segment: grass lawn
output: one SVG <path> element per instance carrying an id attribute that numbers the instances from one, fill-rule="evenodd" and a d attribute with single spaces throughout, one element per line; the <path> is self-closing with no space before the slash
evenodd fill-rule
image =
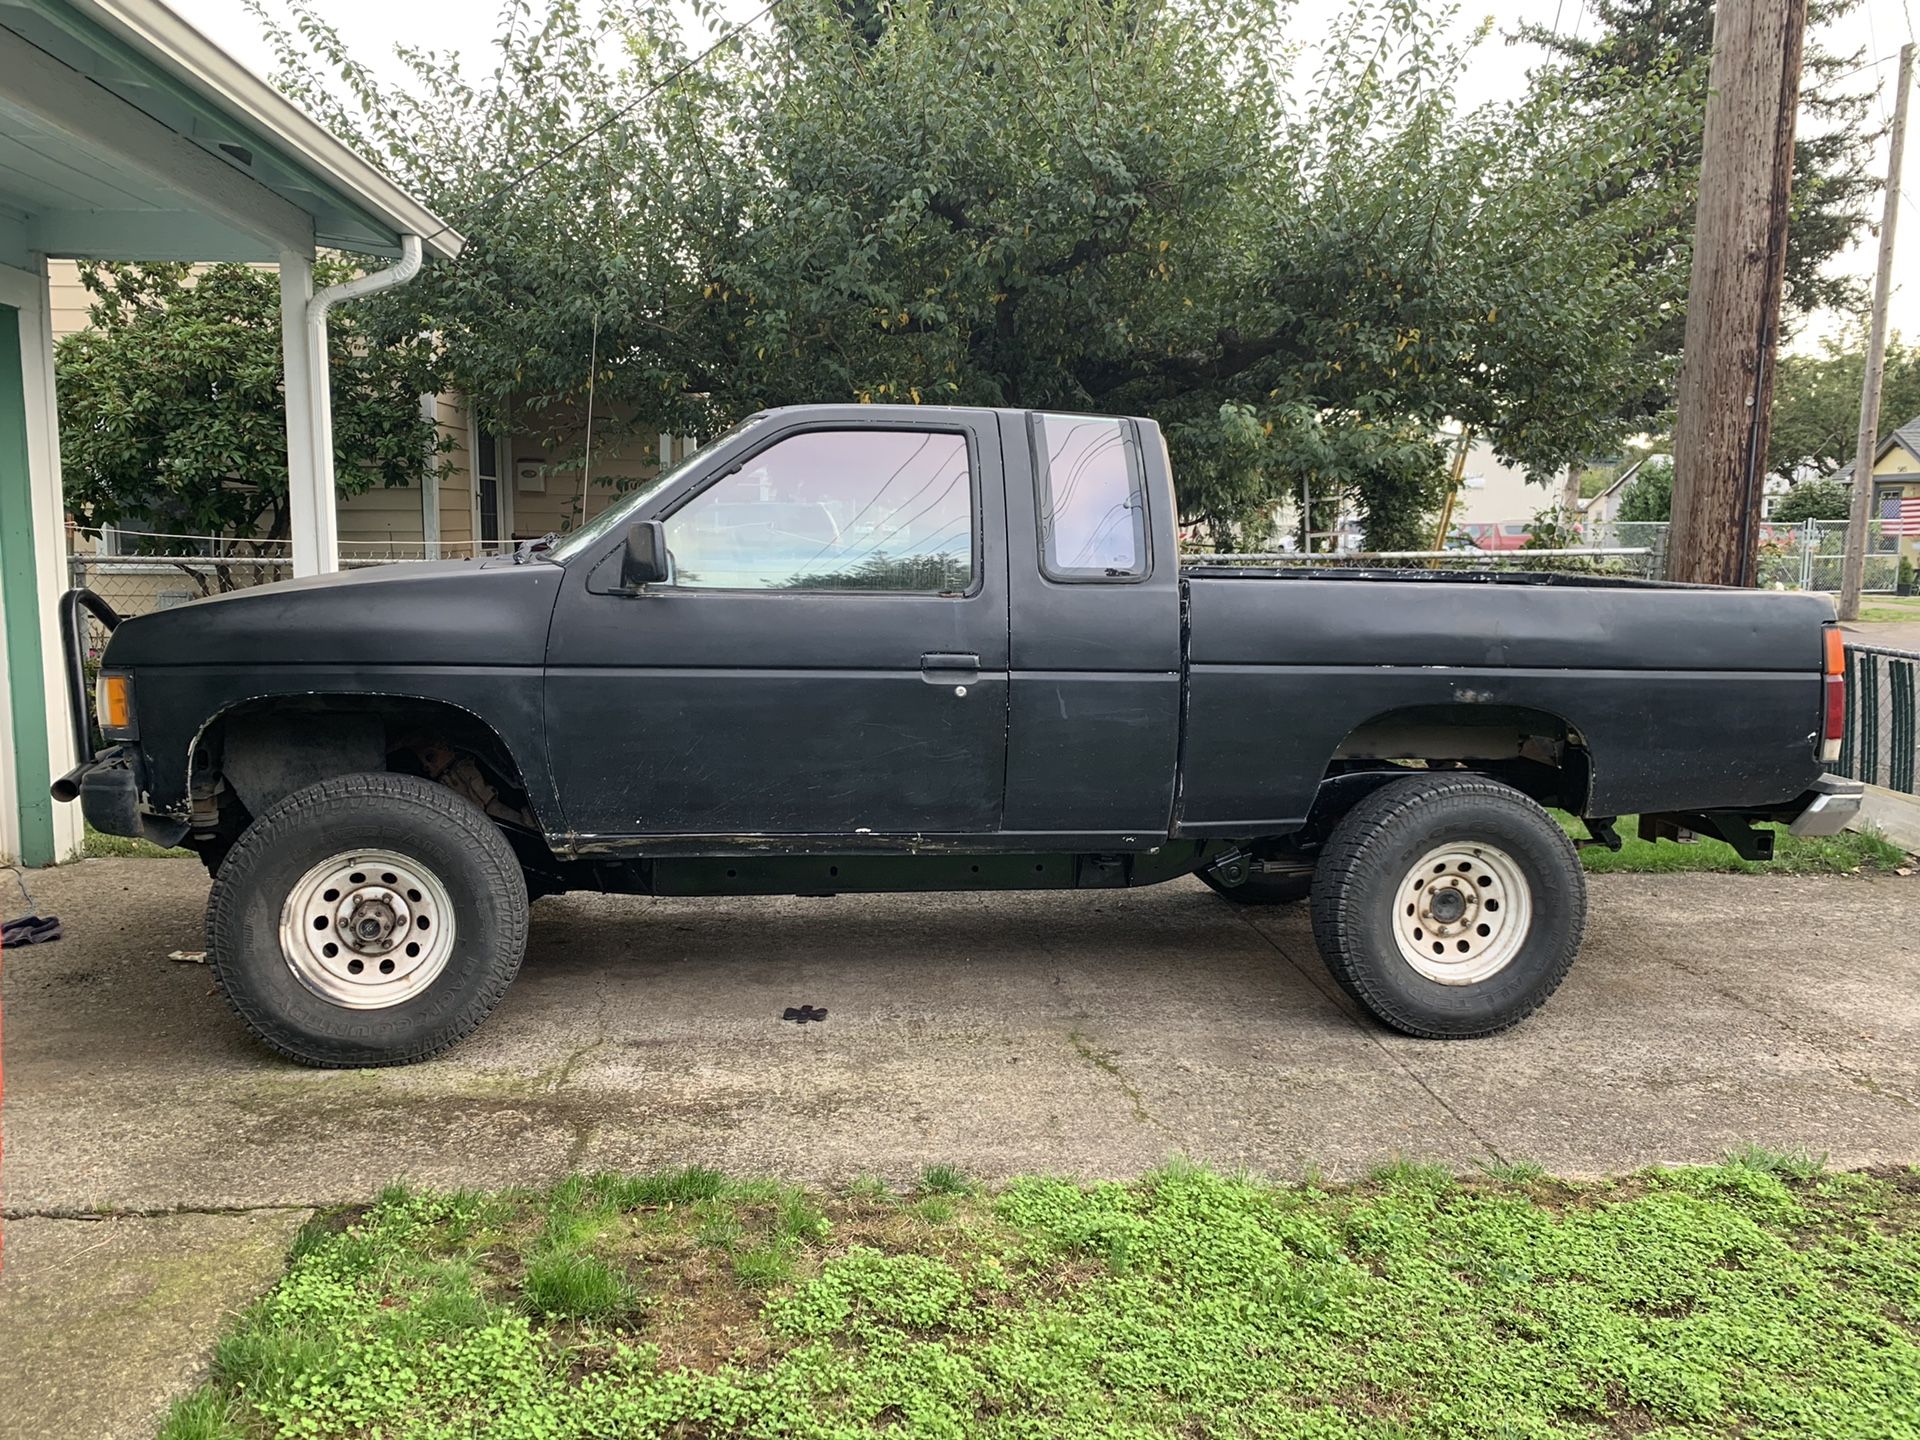
<path id="1" fill-rule="evenodd" d="M 103 833 L 88 825 L 85 829 L 83 852 L 84 858 L 192 858 L 193 852 L 183 848 L 164 848 L 140 838 L 120 836 Z"/>
<path id="2" fill-rule="evenodd" d="M 1888 622 L 1911 622 L 1920 621 L 1920 596 L 1904 597 L 1877 593 L 1863 597 L 1860 620 L 1867 623 Z"/>
<path id="3" fill-rule="evenodd" d="M 1132 1185 L 1028 1178 L 989 1194 L 942 1167 L 906 1196 L 874 1184 L 827 1196 L 695 1170 L 653 1177 L 574 1177 L 548 1190 L 430 1194 L 390 1188 L 372 1206 L 318 1216 L 296 1238 L 287 1276 L 219 1341 L 210 1382 L 175 1405 L 162 1440 L 256 1437 L 815 1437 L 1429 1437 L 1920 1437 L 1920 1171 L 1829 1175 L 1812 1161 L 1754 1151 L 1716 1167 L 1652 1171 L 1610 1183 L 1562 1184 L 1521 1165 L 1466 1183 L 1421 1166 L 1394 1166 L 1361 1186 L 1268 1186 L 1176 1163 Z"/>
<path id="4" fill-rule="evenodd" d="M 1584 846 L 1580 852 L 1585 870 L 1591 873 L 1650 873 L 1725 872 L 1749 874 L 1840 874 L 1890 872 L 1908 866 L 1908 858 L 1901 848 L 1875 834 L 1849 831 L 1831 838 L 1797 838 L 1778 826 L 1774 861 L 1764 864 L 1742 860 L 1725 842 L 1705 837 L 1688 844 L 1643 841 L 1637 838 L 1638 816 L 1623 816 L 1615 823 L 1624 845 L 1618 853 L 1599 845 Z M 1570 834 L 1583 839 L 1587 833 L 1582 820 L 1557 810 L 1553 814 Z"/>

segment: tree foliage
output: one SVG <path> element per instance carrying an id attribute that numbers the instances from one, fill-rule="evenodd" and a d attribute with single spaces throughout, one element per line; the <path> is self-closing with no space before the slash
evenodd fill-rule
<path id="1" fill-rule="evenodd" d="M 437 332 L 450 380 L 489 403 L 547 422 L 555 439 L 578 432 L 592 350 L 600 418 L 703 434 L 765 405 L 846 399 L 1050 407 L 1155 416 L 1167 430 L 1184 518 L 1233 526 L 1302 493 L 1354 503 L 1379 548 L 1421 545 L 1446 481 L 1440 422 L 1469 423 L 1509 460 L 1543 472 L 1615 438 L 1636 397 L 1661 384 L 1670 362 L 1640 343 L 1681 302 L 1686 258 L 1671 229 L 1688 177 L 1657 174 L 1622 192 L 1609 177 L 1698 120 L 1696 99 L 1626 85 L 1604 115 L 1572 104 L 1551 76 L 1518 102 L 1461 114 L 1450 95 L 1459 60 L 1415 6 L 1360 0 L 1328 41 L 1308 101 L 1290 101 L 1284 73 L 1294 48 L 1282 13 L 1265 0 L 1030 0 L 1003 6 L 797 0 L 645 101 L 643 88 L 685 58 L 670 6 L 646 0 L 591 14 L 560 0 L 535 20 L 523 0 L 509 4 L 495 74 L 477 82 L 448 59 L 413 53 L 410 86 L 377 84 L 314 11 L 293 0 L 290 22 L 274 24 L 288 89 L 370 147 L 473 239 L 465 256 L 382 302 L 392 333 Z M 533 174 L 527 165 L 590 119 L 618 117 Z"/>
<path id="2" fill-rule="evenodd" d="M 1864 336 L 1857 332 L 1827 342 L 1818 354 L 1783 356 L 1776 374 L 1768 469 L 1789 480 L 1809 470 L 1824 477 L 1851 463 L 1857 441 L 1866 346 Z M 1920 417 L 1920 346 L 1903 345 L 1896 335 L 1887 344 L 1880 408 L 1880 438 Z"/>
<path id="3" fill-rule="evenodd" d="M 232 263 L 195 271 L 183 263 L 83 265 L 80 279 L 92 295 L 90 328 L 62 338 L 55 350 L 64 491 L 69 508 L 86 522 L 179 534 L 221 536 L 242 544 L 288 536 L 288 481 L 278 281 L 274 272 Z M 367 346 L 350 307 L 332 316 L 330 345 L 337 489 L 343 495 L 416 481 L 438 438 L 420 413 L 419 394 L 434 387 L 424 345 L 404 343 Z M 353 273 L 339 262 L 323 262 L 315 272 L 320 283 L 333 283 Z"/>
<path id="4" fill-rule="evenodd" d="M 1810 520 L 1845 520 L 1849 517 L 1850 489 L 1845 483 L 1831 479 L 1806 479 L 1794 486 L 1778 503 L 1771 518 L 1777 523 L 1794 524 Z"/>
<path id="5" fill-rule="evenodd" d="M 1674 468 L 1672 460 L 1665 456 L 1654 456 L 1644 461 L 1634 476 L 1622 490 L 1617 517 L 1622 522 L 1669 522 L 1671 518 Z"/>
<path id="6" fill-rule="evenodd" d="M 1795 145 L 1784 304 L 1790 314 L 1804 315 L 1821 308 L 1855 309 L 1865 300 L 1859 278 L 1825 274 L 1827 263 L 1847 250 L 1867 225 L 1880 183 L 1869 167 L 1878 133 L 1867 126 L 1872 79 L 1862 79 L 1864 54 L 1834 52 L 1823 43 L 1824 27 L 1857 9 L 1863 0 L 1814 0 L 1809 9 Z M 1537 25 L 1522 26 L 1519 35 L 1552 51 L 1570 96 L 1603 109 L 1614 102 L 1622 83 L 1680 91 L 1705 105 L 1716 0 L 1593 0 L 1591 14 L 1598 23 L 1586 38 Z M 1703 131 L 1697 120 L 1663 134 L 1612 177 L 1615 187 L 1634 187 L 1665 173 L 1699 174 Z M 1682 244 L 1690 240 L 1693 196 L 1687 194 L 1683 212 L 1667 218 Z M 1680 112 L 1703 117 L 1704 109 Z M 1677 349 L 1677 330 L 1668 337 Z"/>

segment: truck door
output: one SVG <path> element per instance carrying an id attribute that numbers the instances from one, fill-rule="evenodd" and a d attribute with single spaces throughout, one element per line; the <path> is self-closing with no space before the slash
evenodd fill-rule
<path id="1" fill-rule="evenodd" d="M 1086 415 L 1003 416 L 1003 443 L 1010 462 L 1008 556 L 1013 603 L 1010 745 L 1004 831 L 1028 837 L 1034 848 L 1118 850 L 1149 849 L 1168 837 L 1179 754 L 1182 675 L 1181 601 L 1173 500 L 1164 444 L 1152 422 Z"/>
<path id="2" fill-rule="evenodd" d="M 944 410 L 931 417 L 851 407 L 771 416 L 750 425 L 610 529 L 599 548 L 571 559 L 549 642 L 545 707 L 552 762 L 567 828 L 583 836 L 986 836 L 1000 827 L 1006 761 L 1008 633 L 1001 442 L 991 414 Z M 673 567 L 670 581 L 623 594 L 619 560 L 629 522 L 662 520 Z"/>

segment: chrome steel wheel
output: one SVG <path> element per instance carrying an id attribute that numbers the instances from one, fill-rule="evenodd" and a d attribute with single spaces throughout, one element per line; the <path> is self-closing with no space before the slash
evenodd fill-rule
<path id="1" fill-rule="evenodd" d="M 456 939 L 453 907 L 439 878 L 423 864 L 388 850 L 341 852 L 309 869 L 289 892 L 280 921 L 280 948 L 293 975 L 312 993 L 333 1004 L 352 1009 L 381 1009 L 404 1003 L 432 985 L 444 969 Z"/>
<path id="2" fill-rule="evenodd" d="M 1525 876 L 1509 853 L 1491 845 L 1456 840 L 1429 851 L 1406 873 L 1396 898 L 1395 935 L 1401 957 L 1423 978 L 1445 985 L 1472 985 L 1504 970 L 1525 943 L 1532 920 L 1532 894 Z"/>

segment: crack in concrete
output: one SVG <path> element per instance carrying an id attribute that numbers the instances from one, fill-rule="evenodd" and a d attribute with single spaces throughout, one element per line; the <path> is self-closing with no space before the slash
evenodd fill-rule
<path id="1" fill-rule="evenodd" d="M 33 1207 L 7 1207 L 0 1210 L 0 1220 L 48 1220 L 91 1223 L 136 1219 L 156 1219 L 180 1216 L 238 1216 L 261 1213 L 282 1213 L 318 1210 L 341 1202 L 319 1201 L 315 1202 L 283 1202 L 248 1205 L 204 1205 L 182 1204 L 165 1206 L 92 1208 L 65 1206 Z"/>
<path id="2" fill-rule="evenodd" d="M 1408 1063 L 1385 1045 L 1379 1036 L 1344 1003 L 1345 995 L 1324 973 L 1324 967 L 1317 971 L 1304 966 L 1282 945 L 1259 926 L 1243 908 L 1236 908 L 1237 917 L 1317 991 L 1327 998 L 1348 1020 L 1366 1041 L 1421 1090 L 1500 1165 L 1509 1163 L 1505 1155 L 1461 1112 Z"/>
<path id="3" fill-rule="evenodd" d="M 1068 1033 L 1069 1042 L 1082 1060 L 1113 1079 L 1130 1101 L 1136 1123 L 1148 1124 L 1173 1138 L 1173 1132 L 1148 1109 L 1141 1093 L 1120 1068 L 1115 1058 L 1117 1052 L 1094 1049 L 1081 1032 L 1075 1030 Z"/>
<path id="4" fill-rule="evenodd" d="M 555 1095 L 569 1083 L 577 1066 L 588 1056 L 611 1043 L 610 1036 L 603 1034 L 574 1048 L 555 1066 L 548 1067 L 540 1076 L 542 1092 L 548 1095 Z"/>
<path id="5" fill-rule="evenodd" d="M 1820 1039 L 1804 1031 L 1789 1018 L 1771 1011 L 1676 957 L 1669 957 L 1673 968 L 1695 979 L 1705 988 L 1743 1010 L 1777 1026 L 1795 1041 L 1814 1051 L 1838 1075 L 1853 1085 L 1879 1098 L 1888 1099 L 1910 1110 L 1920 1109 L 1920 1102 L 1899 1089 L 1886 1084 L 1871 1072 L 1851 1065 L 1841 1057 L 1833 1054 Z"/>

